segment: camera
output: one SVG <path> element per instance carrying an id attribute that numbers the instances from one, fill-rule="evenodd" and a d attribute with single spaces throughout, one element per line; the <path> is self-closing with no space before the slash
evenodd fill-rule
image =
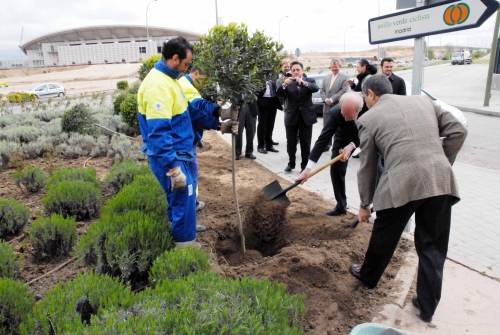
<path id="1" fill-rule="evenodd" d="M 296 82 L 296 78 L 292 78 L 290 79 L 294 82 Z"/>
<path id="2" fill-rule="evenodd" d="M 292 75 L 290 71 L 286 71 L 288 72 L 285 72 L 285 77 L 292 77 Z"/>

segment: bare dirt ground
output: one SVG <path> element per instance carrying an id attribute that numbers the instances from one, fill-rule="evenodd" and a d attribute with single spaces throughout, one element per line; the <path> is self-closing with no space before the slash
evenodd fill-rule
<path id="1" fill-rule="evenodd" d="M 285 284 L 290 294 L 304 294 L 307 312 L 303 325 L 306 334 L 346 334 L 358 323 L 369 322 L 385 303 L 392 302 L 391 292 L 397 291 L 400 283 L 393 281 L 411 244 L 403 239 L 377 289 L 367 290 L 347 272 L 351 262 L 361 263 L 370 238 L 371 224 L 361 223 L 355 231 L 346 227 L 353 218 L 352 213 L 342 217 L 329 217 L 324 214 L 329 208 L 329 204 L 319 195 L 297 187 L 287 193 L 292 205 L 286 208 L 257 199 L 260 189 L 277 178 L 274 174 L 255 162 L 248 160 L 237 161 L 236 180 L 238 198 L 246 241 L 246 254 L 242 254 L 232 187 L 231 148 L 213 131 L 205 134 L 205 147 L 199 151 L 200 179 L 200 197 L 207 205 L 198 215 L 198 221 L 208 227 L 207 231 L 198 235 L 203 249 L 212 255 L 214 269 L 229 277 L 238 278 L 245 276 L 256 278 L 267 278 Z M 71 256 L 49 262 L 35 261 L 28 236 L 24 236 L 12 242 L 17 251 L 25 256 L 20 281 L 29 282 L 71 259 Z M 44 192 L 32 195 L 25 194 L 15 185 L 13 177 L 14 169 L 0 171 L 0 198 L 14 198 L 29 206 L 32 220 L 44 214 L 41 202 Z M 86 166 L 96 168 L 98 177 L 103 179 L 112 165 L 111 159 L 82 157 L 72 160 L 56 158 L 49 160 L 41 159 L 26 161 L 25 165 L 37 165 L 47 172 L 65 166 L 81 167 Z M 75 261 L 29 285 L 30 291 L 38 299 L 42 298 L 47 290 L 59 282 L 74 279 L 77 273 L 84 270 L 84 266 Z M 92 221 L 77 222 L 79 235 L 85 234 Z M 289 182 L 279 179 L 281 186 L 285 188 Z M 260 220 L 255 222 L 255 212 L 260 213 Z"/>

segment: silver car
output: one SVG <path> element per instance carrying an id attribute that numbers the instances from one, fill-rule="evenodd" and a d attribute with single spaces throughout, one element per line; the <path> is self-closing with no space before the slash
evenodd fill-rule
<path id="1" fill-rule="evenodd" d="M 425 95 L 429 97 L 430 99 L 444 110 L 449 112 L 452 114 L 466 127 L 468 126 L 467 120 L 465 116 L 462 111 L 457 108 L 450 105 L 434 97 L 429 93 L 426 91 L 422 89 L 421 91 L 421 95 Z M 412 88 L 412 84 L 409 82 L 405 81 L 407 95 L 411 95 Z"/>
<path id="2" fill-rule="evenodd" d="M 54 83 L 46 83 L 44 84 L 40 84 L 33 87 L 27 90 L 28 93 L 34 94 L 37 98 L 37 99 L 50 97 L 55 96 L 60 97 L 64 97 L 66 94 L 66 90 L 62 85 Z"/>

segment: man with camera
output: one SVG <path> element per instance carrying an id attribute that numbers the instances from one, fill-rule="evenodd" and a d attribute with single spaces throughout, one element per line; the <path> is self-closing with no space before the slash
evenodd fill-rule
<path id="1" fill-rule="evenodd" d="M 303 64 L 294 60 L 291 64 L 291 71 L 286 74 L 282 85 L 277 88 L 277 96 L 284 98 L 285 123 L 287 143 L 287 152 L 289 157 L 289 161 L 285 171 L 287 173 L 291 172 L 295 167 L 296 162 L 297 140 L 297 132 L 299 136 L 301 152 L 301 170 L 305 169 L 307 165 L 310 152 L 312 133 L 312 125 L 316 123 L 317 119 L 312 100 L 312 93 L 319 91 L 319 87 L 316 84 L 314 79 L 303 77 Z"/>

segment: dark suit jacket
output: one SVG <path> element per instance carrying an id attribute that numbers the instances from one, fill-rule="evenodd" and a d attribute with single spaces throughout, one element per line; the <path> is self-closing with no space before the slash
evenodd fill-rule
<path id="1" fill-rule="evenodd" d="M 303 80 L 307 80 L 308 86 L 301 85 L 299 90 L 295 82 L 283 88 L 283 85 L 279 86 L 277 90 L 277 95 L 284 98 L 285 114 L 285 126 L 293 126 L 297 124 L 299 114 L 301 115 L 306 125 L 309 126 L 317 122 L 317 118 L 312 101 L 312 93 L 319 91 L 319 88 L 316 84 L 314 79 L 307 78 L 303 78 Z"/>
<path id="2" fill-rule="evenodd" d="M 330 116 L 321 133 L 315 143 L 313 148 L 310 153 L 309 160 L 317 162 L 327 146 L 331 138 L 335 135 L 335 141 L 345 142 L 344 146 L 352 142 L 358 147 L 360 143 L 358 136 L 358 130 L 355 121 L 345 121 L 345 118 L 342 116 L 340 107 L 338 104 L 330 109 Z M 362 115 L 361 113 L 358 117 Z"/>
<path id="3" fill-rule="evenodd" d="M 404 80 L 400 77 L 393 74 L 395 73 L 392 73 L 388 78 L 393 88 L 393 94 L 402 95 L 406 95 L 406 86 Z"/>
<path id="4" fill-rule="evenodd" d="M 266 97 L 262 96 L 265 94 L 266 89 L 263 90 L 257 94 L 258 99 L 257 101 L 258 105 L 264 104 L 263 103 L 262 99 L 267 99 L 269 100 L 265 102 L 268 102 L 270 101 L 273 106 L 275 106 L 276 109 L 283 110 L 282 105 L 278 96 L 277 95 L 276 79 L 270 79 L 272 80 L 267 81 L 271 83 L 271 93 L 272 97 Z M 267 103 L 263 105 L 267 106 Z"/>

